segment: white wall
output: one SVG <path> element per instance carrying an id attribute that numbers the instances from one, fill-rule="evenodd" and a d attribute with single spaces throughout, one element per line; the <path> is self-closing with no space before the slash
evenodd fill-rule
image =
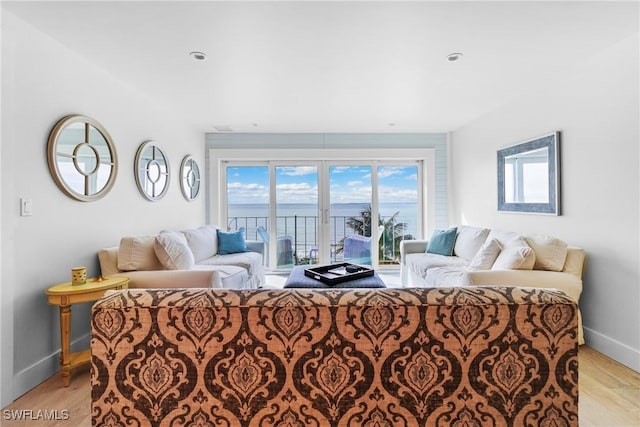
<path id="1" fill-rule="evenodd" d="M 559 70 L 556 78 L 542 87 L 532 87 L 515 101 L 454 132 L 451 144 L 454 223 L 465 223 L 503 229 L 554 235 L 586 250 L 587 258 L 583 292 L 580 303 L 583 315 L 587 344 L 640 372 L 640 335 L 639 206 L 640 202 L 639 147 L 640 136 L 639 123 L 639 43 L 637 35 L 612 46 L 585 64 L 577 64 L 574 70 Z M 562 191 L 562 217 L 497 213 L 496 151 L 500 148 L 556 130 L 561 131 Z"/>
<path id="2" fill-rule="evenodd" d="M 0 375 L 2 406 L 58 371 L 59 333 L 58 309 L 48 305 L 44 291 L 48 286 L 70 280 L 70 267 L 86 264 L 92 277 L 99 273 L 97 254 L 99 248 L 118 244 L 123 235 L 155 233 L 164 228 L 177 229 L 200 225 L 205 221 L 205 196 L 189 203 L 182 196 L 177 179 L 181 160 L 190 153 L 204 169 L 204 134 L 189 125 L 171 109 L 160 105 L 115 78 L 4 10 L 2 14 L 2 93 L 1 198 L 2 243 L 1 252 L 2 313 Z M 49 132 L 58 120 L 67 114 L 84 114 L 97 119 L 113 137 L 120 161 L 117 180 L 111 192 L 99 201 L 87 203 L 71 200 L 58 189 L 48 171 L 46 149 Z M 172 169 L 170 190 L 163 200 L 154 203 L 146 201 L 138 193 L 133 172 L 133 165 L 137 147 L 146 139 L 153 139 L 166 151 Z M 72 337 L 78 348 L 88 344 L 90 303 L 73 307 Z M 33 200 L 33 217 L 19 217 L 19 200 L 22 196 Z"/>

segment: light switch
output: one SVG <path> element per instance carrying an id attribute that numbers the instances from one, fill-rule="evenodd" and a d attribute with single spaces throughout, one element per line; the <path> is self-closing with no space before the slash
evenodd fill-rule
<path id="1" fill-rule="evenodd" d="M 32 199 L 22 198 L 20 200 L 20 215 L 23 216 L 32 216 L 32 210 L 33 206 Z"/>

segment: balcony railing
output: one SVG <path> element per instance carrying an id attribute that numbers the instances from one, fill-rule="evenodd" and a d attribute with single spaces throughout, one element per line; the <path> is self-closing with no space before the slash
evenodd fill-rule
<path id="1" fill-rule="evenodd" d="M 319 255 L 318 250 L 318 216 L 307 216 L 293 215 L 293 216 L 276 216 L 277 232 L 275 237 L 282 239 L 286 238 L 290 239 L 293 258 L 293 264 L 314 264 L 318 262 Z M 341 262 L 345 260 L 344 245 L 345 239 L 358 234 L 348 225 L 353 216 L 330 216 L 330 263 Z M 228 230 L 232 231 L 244 228 L 245 238 L 251 240 L 262 240 L 257 228 L 269 229 L 269 221 L 267 216 L 235 216 L 228 219 Z M 378 254 L 378 263 L 387 265 L 399 264 L 400 255 L 398 242 L 387 241 L 385 233 L 381 233 L 377 251 L 373 248 Z M 392 240 L 401 239 L 407 234 L 403 232 Z M 399 223 L 403 223 L 402 218 L 395 218 Z M 273 233 L 269 233 L 271 238 L 275 238 Z M 386 218 L 381 218 L 384 222 Z"/>

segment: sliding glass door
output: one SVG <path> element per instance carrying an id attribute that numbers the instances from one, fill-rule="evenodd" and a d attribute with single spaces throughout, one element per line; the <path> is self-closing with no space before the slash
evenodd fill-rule
<path id="1" fill-rule="evenodd" d="M 329 229 L 332 259 L 333 262 L 343 261 L 358 264 L 372 265 L 373 246 L 372 242 L 372 227 L 377 226 L 371 221 L 372 215 L 372 165 L 360 165 L 328 163 L 329 191 L 329 223 L 327 224 Z"/>
<path id="2" fill-rule="evenodd" d="M 270 197 L 270 178 L 268 165 L 248 165 L 229 165 L 225 171 L 226 218 L 227 230 L 233 230 L 244 229 L 246 237 L 253 240 L 260 239 L 262 230 L 266 230 L 269 225 Z M 262 233 L 262 237 L 266 238 L 266 234 Z"/>
<path id="3" fill-rule="evenodd" d="M 226 178 L 226 223 L 230 231 L 243 228 L 248 239 L 261 239 L 268 244 L 268 266 L 273 270 L 286 270 L 295 265 L 322 264 L 345 262 L 378 266 L 399 264 L 399 243 L 405 239 L 412 239 L 419 234 L 421 194 L 419 182 L 422 171 L 420 162 L 393 163 L 377 160 L 355 162 L 351 161 L 327 160 L 287 162 L 271 160 L 256 164 L 228 163 L 224 171 Z"/>
<path id="4" fill-rule="evenodd" d="M 421 205 L 419 179 L 422 172 L 418 163 L 407 165 L 377 165 L 377 172 L 378 224 L 380 233 L 378 237 L 378 265 L 398 265 L 400 258 L 400 241 L 405 240 L 414 240 L 419 234 L 419 227 L 421 215 Z"/>
<path id="5" fill-rule="evenodd" d="M 311 164 L 274 165 L 273 169 L 275 177 L 275 218 L 273 230 L 275 230 L 277 259 L 276 268 L 281 269 L 291 268 L 293 265 L 317 263 L 319 261 L 318 222 L 319 203 L 318 190 L 318 164 L 310 163 Z"/>

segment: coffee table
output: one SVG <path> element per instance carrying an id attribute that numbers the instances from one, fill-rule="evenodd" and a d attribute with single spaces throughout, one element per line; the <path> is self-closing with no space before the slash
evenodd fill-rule
<path id="1" fill-rule="evenodd" d="M 328 285 L 318 280 L 305 276 L 304 270 L 310 266 L 294 266 L 283 288 L 323 288 L 327 289 L 336 288 L 384 288 L 386 287 L 383 281 L 376 273 L 372 276 L 347 281 L 334 285 Z"/>

